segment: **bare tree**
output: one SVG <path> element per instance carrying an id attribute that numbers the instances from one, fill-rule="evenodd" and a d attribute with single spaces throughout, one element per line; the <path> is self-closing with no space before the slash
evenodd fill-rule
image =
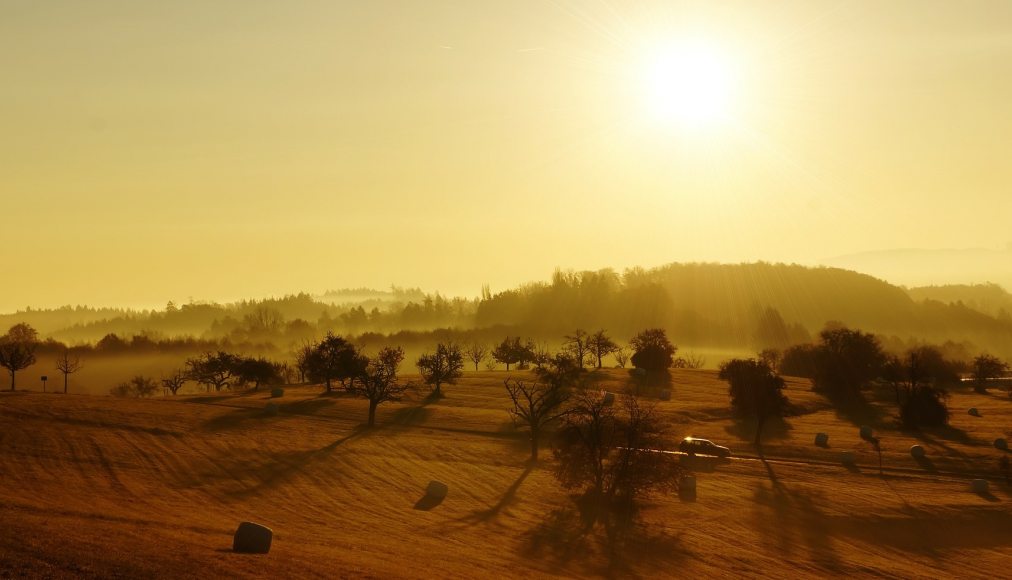
<path id="1" fill-rule="evenodd" d="M 475 342 L 468 346 L 464 351 L 464 353 L 468 360 L 474 364 L 476 373 L 479 369 L 479 365 L 489 354 L 489 348 L 484 344 Z"/>
<path id="2" fill-rule="evenodd" d="M 982 354 L 974 359 L 972 366 L 972 377 L 975 391 L 979 393 L 985 393 L 987 384 L 990 380 L 1002 377 L 1009 371 L 1009 365 L 999 358 L 986 354 Z"/>
<path id="3" fill-rule="evenodd" d="M 620 368 L 625 368 L 628 363 L 629 359 L 629 354 L 625 347 L 619 347 L 614 353 L 614 357 Z"/>
<path id="4" fill-rule="evenodd" d="M 568 352 L 578 364 L 579 368 L 583 368 L 587 357 L 590 352 L 590 345 L 589 347 L 590 336 L 587 332 L 581 329 L 576 329 L 572 335 L 566 335 L 564 338 L 563 347 L 564 351 Z"/>
<path id="5" fill-rule="evenodd" d="M 531 462 L 537 462 L 541 435 L 545 427 L 560 418 L 564 412 L 561 408 L 563 403 L 568 399 L 568 390 L 561 385 L 544 382 L 527 382 L 510 378 L 503 382 L 514 407 L 508 411 L 515 425 L 524 425 L 529 429 L 531 445 Z"/>
<path id="6" fill-rule="evenodd" d="M 464 364 L 463 355 L 458 345 L 451 343 L 439 343 L 432 354 L 426 353 L 420 356 L 416 363 L 425 383 L 432 386 L 434 396 L 441 396 L 441 384 L 454 384 L 461 375 Z"/>
<path id="7" fill-rule="evenodd" d="M 66 348 L 57 360 L 55 367 L 64 375 L 64 394 L 68 393 L 68 380 L 70 375 L 75 373 L 83 368 L 79 355 L 71 355 L 70 349 Z"/>
<path id="8" fill-rule="evenodd" d="M 585 506 L 592 509 L 591 516 L 606 515 L 616 508 L 632 508 L 637 497 L 656 491 L 675 491 L 684 472 L 674 455 L 662 452 L 666 445 L 661 427 L 651 408 L 641 407 L 634 396 L 626 396 L 620 409 L 601 396 L 585 392 L 576 396 L 575 403 L 565 414 L 564 425 L 559 431 L 554 453 L 558 460 L 556 477 L 566 489 L 584 489 Z"/>
<path id="9" fill-rule="evenodd" d="M 169 391 L 174 397 L 182 387 L 190 380 L 185 371 L 181 370 L 176 370 L 169 376 L 161 380 L 163 387 Z"/>
<path id="10" fill-rule="evenodd" d="M 609 354 L 616 352 L 620 347 L 607 335 L 605 330 L 601 329 L 586 338 L 586 345 L 590 355 L 596 359 L 596 366 L 598 369 L 602 368 L 602 359 Z"/>
<path id="11" fill-rule="evenodd" d="M 399 348 L 384 347 L 377 356 L 369 361 L 364 370 L 356 381 L 351 382 L 347 388 L 348 392 L 369 400 L 368 424 L 371 428 L 375 423 L 375 415 L 378 405 L 390 401 L 399 401 L 410 385 L 399 382 L 397 375 L 397 368 L 403 357 L 403 350 Z"/>
<path id="12" fill-rule="evenodd" d="M 231 387 L 238 377 L 238 370 L 243 358 L 233 354 L 219 351 L 215 353 L 206 353 L 198 357 L 187 359 L 185 363 L 187 368 L 187 375 L 189 379 L 206 386 L 209 392 L 212 387 L 217 391 Z"/>
<path id="13" fill-rule="evenodd" d="M 17 372 L 32 365 L 36 362 L 35 351 L 38 345 L 38 334 L 36 330 L 26 323 L 19 323 L 11 327 L 6 335 L 0 337 L 0 365 L 8 370 L 11 378 L 11 391 L 15 391 L 15 377 Z"/>

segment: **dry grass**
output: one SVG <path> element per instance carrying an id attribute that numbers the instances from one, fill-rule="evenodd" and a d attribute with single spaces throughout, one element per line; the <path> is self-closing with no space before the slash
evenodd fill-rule
<path id="1" fill-rule="evenodd" d="M 771 429 L 765 445 L 769 461 L 693 462 L 698 475 L 698 502 L 685 504 L 676 497 L 653 498 L 642 511 L 640 521 L 622 530 L 584 529 L 567 496 L 555 484 L 548 461 L 532 469 L 525 463 L 527 444 L 509 425 L 502 373 L 470 373 L 440 401 L 415 400 L 380 407 L 378 429 L 364 430 L 365 403 L 341 396 L 321 397 L 317 388 L 287 388 L 278 417 L 263 416 L 268 393 L 130 401 L 98 397 L 13 393 L 0 395 L 0 466 L 4 487 L 0 505 L 0 576 L 323 577 L 648 576 L 701 575 L 798 577 L 830 575 L 1004 577 L 1012 562 L 1012 494 L 994 478 L 999 452 L 989 446 L 994 437 L 1011 435 L 1012 402 L 1002 397 L 961 392 L 952 395 L 953 428 L 929 434 L 899 433 L 885 392 L 874 396 L 870 406 L 840 415 L 802 381 L 791 381 L 786 392 L 800 413 Z M 710 370 L 674 372 L 672 401 L 657 403 L 675 438 L 691 434 L 727 443 L 739 454 L 750 454 L 751 428 L 729 418 L 725 387 Z M 273 551 L 267 556 L 231 554 L 231 534 L 241 520 L 257 521 L 275 529 Z M 858 424 L 872 424 L 881 434 L 886 474 L 879 477 L 874 451 L 858 437 Z M 451 491 L 443 502 L 422 502 L 429 480 L 447 482 Z M 992 495 L 982 497 L 969 492 L 969 475 L 982 473 L 992 478 Z M 615 391 L 626 388 L 627 376 L 618 370 L 598 374 L 600 385 Z M 859 467 L 850 471 L 834 462 L 843 449 L 857 452 Z M 919 465 L 907 451 L 916 442 L 928 449 L 928 461 Z M 819 430 L 830 434 L 829 450 L 812 445 Z M 970 405 L 980 408 L 982 417 L 965 415 Z"/>

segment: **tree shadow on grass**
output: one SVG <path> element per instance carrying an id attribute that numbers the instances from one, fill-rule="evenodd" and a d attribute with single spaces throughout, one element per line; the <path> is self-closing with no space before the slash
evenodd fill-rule
<path id="1" fill-rule="evenodd" d="M 525 468 L 505 491 L 495 504 L 487 509 L 477 511 L 460 519 L 460 521 L 474 523 L 485 522 L 493 519 L 499 515 L 504 509 L 515 501 L 516 495 L 523 483 L 534 469 L 535 464 L 529 461 Z"/>
<path id="2" fill-rule="evenodd" d="M 243 423 L 252 419 L 259 418 L 264 416 L 264 410 L 261 408 L 243 408 L 221 414 L 204 421 L 201 425 L 201 430 L 215 432 L 237 428 Z"/>
<path id="3" fill-rule="evenodd" d="M 785 439 L 792 428 L 788 422 L 782 417 L 770 417 L 766 421 L 763 427 L 762 434 L 762 441 L 768 441 Z M 735 418 L 734 422 L 730 425 L 725 427 L 725 431 L 729 434 L 742 440 L 752 442 L 755 438 L 757 420 L 753 417 L 748 418 Z"/>
<path id="4" fill-rule="evenodd" d="M 662 530 L 656 530 L 641 520 L 635 510 L 594 516 L 570 506 L 549 513 L 543 522 L 528 532 L 523 553 L 526 557 L 549 563 L 557 569 L 578 565 L 577 575 L 604 575 L 610 577 L 634 576 L 640 574 L 655 575 L 670 574 L 673 565 L 688 555 L 681 544 L 680 537 Z"/>
<path id="5" fill-rule="evenodd" d="M 823 495 L 789 488 L 778 479 L 771 466 L 766 463 L 771 484 L 759 483 L 753 497 L 755 504 L 754 513 L 755 527 L 761 536 L 784 558 L 794 558 L 799 545 L 808 551 L 812 559 L 831 571 L 840 571 L 841 561 L 833 545 L 829 519 L 819 507 Z"/>
<path id="6" fill-rule="evenodd" d="M 863 395 L 859 394 L 851 396 L 834 396 L 824 394 L 828 399 L 838 418 L 859 426 L 867 425 L 877 429 L 889 426 L 886 420 L 887 414 L 882 406 L 870 403 Z"/>
<path id="7" fill-rule="evenodd" d="M 278 486 L 326 459 L 339 447 L 370 432 L 368 429 L 360 426 L 348 434 L 318 449 L 291 451 L 265 454 L 265 459 L 232 460 L 230 468 L 225 466 L 228 461 L 220 461 L 218 467 L 234 479 L 242 479 L 249 477 L 256 479 L 257 483 L 232 492 L 228 495 L 239 498 L 249 497 Z"/>
<path id="8" fill-rule="evenodd" d="M 327 398 L 316 398 L 312 399 L 304 400 L 287 403 L 279 404 L 280 409 L 284 414 L 299 415 L 312 415 L 322 410 L 333 406 L 334 402 Z"/>

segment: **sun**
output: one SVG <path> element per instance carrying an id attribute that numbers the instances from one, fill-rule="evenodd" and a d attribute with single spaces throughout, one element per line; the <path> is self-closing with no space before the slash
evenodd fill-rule
<path id="1" fill-rule="evenodd" d="M 641 69 L 640 81 L 645 110 L 654 122 L 696 129 L 725 124 L 730 120 L 736 94 L 735 74 L 730 62 L 721 52 L 710 46 L 700 43 L 686 43 L 656 51 L 646 59 Z"/>

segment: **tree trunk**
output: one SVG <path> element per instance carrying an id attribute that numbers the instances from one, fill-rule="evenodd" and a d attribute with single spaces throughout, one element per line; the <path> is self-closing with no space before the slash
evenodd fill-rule
<path id="1" fill-rule="evenodd" d="M 765 419 L 764 417 L 757 417 L 757 427 L 755 439 L 755 444 L 760 454 L 762 454 L 761 447 L 761 434 Z"/>
<path id="2" fill-rule="evenodd" d="M 68 374 L 64 372 L 64 394 L 67 394 L 68 388 Z"/>
<path id="3" fill-rule="evenodd" d="M 332 389 L 331 383 L 331 379 L 328 377 L 325 382 L 326 386 L 326 391 L 327 393 L 331 393 Z"/>
<path id="4" fill-rule="evenodd" d="M 533 463 L 538 461 L 539 447 L 539 433 L 536 429 L 532 429 L 531 434 L 531 462 Z"/>
<path id="5" fill-rule="evenodd" d="M 375 422 L 375 415 L 378 404 L 377 402 L 370 401 L 368 420 L 368 426 L 370 427 L 374 426 Z"/>
<path id="6" fill-rule="evenodd" d="M 11 369 L 10 373 L 11 377 L 11 385 L 10 390 L 13 391 L 15 390 L 15 371 Z"/>

